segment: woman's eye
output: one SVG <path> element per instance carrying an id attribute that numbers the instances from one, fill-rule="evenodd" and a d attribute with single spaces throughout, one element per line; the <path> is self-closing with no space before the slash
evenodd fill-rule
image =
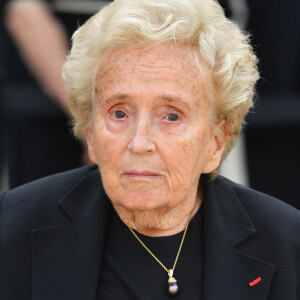
<path id="1" fill-rule="evenodd" d="M 168 114 L 166 117 L 168 121 L 169 121 L 173 122 L 178 121 L 179 117 L 178 115 L 174 114 Z"/>
<path id="2" fill-rule="evenodd" d="M 122 111 L 116 111 L 114 112 L 113 112 L 112 116 L 117 119 L 122 119 L 126 117 L 126 113 L 125 113 Z"/>

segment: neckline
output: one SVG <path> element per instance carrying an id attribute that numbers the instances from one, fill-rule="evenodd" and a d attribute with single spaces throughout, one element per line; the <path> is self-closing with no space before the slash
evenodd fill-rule
<path id="1" fill-rule="evenodd" d="M 107 244 L 108 250 L 118 256 L 120 256 L 124 259 L 129 259 L 140 263 L 151 264 L 157 264 L 157 263 L 138 241 L 119 217 L 113 208 L 109 223 L 109 233 L 107 239 Z M 175 258 L 181 241 L 184 230 L 173 235 L 156 237 L 153 237 L 137 233 L 140 238 L 143 242 L 164 264 L 168 265 L 173 264 Z M 202 205 L 198 210 L 191 220 L 187 232 L 182 251 L 178 260 L 182 261 L 195 254 L 201 249 L 202 245 Z"/>

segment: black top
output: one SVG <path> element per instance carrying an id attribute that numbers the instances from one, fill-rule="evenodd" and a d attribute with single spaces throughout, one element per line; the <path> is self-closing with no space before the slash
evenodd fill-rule
<path id="1" fill-rule="evenodd" d="M 137 299 L 149 300 L 160 299 L 202 299 L 202 223 L 201 208 L 198 211 L 190 222 L 187 232 L 174 274 L 179 287 L 179 291 L 177 295 L 173 296 L 169 294 L 167 288 L 168 274 L 143 247 L 120 219 L 113 209 L 108 224 L 108 231 L 102 266 L 100 272 L 100 280 L 97 299 L 106 300 L 126 299 L 130 300 Z M 168 269 L 172 268 L 184 232 L 179 233 L 171 236 L 157 237 L 151 237 L 140 234 L 137 234 L 145 244 Z"/>

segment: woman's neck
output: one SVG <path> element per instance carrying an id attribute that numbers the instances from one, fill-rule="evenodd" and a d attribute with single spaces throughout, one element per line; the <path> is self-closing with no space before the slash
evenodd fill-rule
<path id="1" fill-rule="evenodd" d="M 135 211 L 129 210 L 123 207 L 117 206 L 114 205 L 115 210 L 123 222 L 128 226 L 134 229 L 140 233 L 149 236 L 166 236 L 173 235 L 180 232 L 184 230 L 188 222 L 195 214 L 198 210 L 202 203 L 202 194 L 199 193 L 197 197 L 189 206 L 185 202 L 178 206 L 170 210 L 165 208 L 156 210 L 148 211 Z"/>

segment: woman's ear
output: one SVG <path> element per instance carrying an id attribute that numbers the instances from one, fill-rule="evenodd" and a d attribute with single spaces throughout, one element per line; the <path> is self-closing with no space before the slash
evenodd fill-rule
<path id="1" fill-rule="evenodd" d="M 95 140 L 93 126 L 94 125 L 90 124 L 87 130 L 87 140 L 88 154 L 90 159 L 93 163 L 97 163 L 95 152 L 95 150 L 94 150 L 96 146 L 95 144 Z"/>
<path id="2" fill-rule="evenodd" d="M 203 173 L 209 173 L 215 170 L 219 167 L 226 144 L 229 134 L 228 122 L 224 120 L 218 125 L 213 127 L 212 145 L 213 145 L 211 150 L 212 150 L 210 158 L 203 171 Z"/>

